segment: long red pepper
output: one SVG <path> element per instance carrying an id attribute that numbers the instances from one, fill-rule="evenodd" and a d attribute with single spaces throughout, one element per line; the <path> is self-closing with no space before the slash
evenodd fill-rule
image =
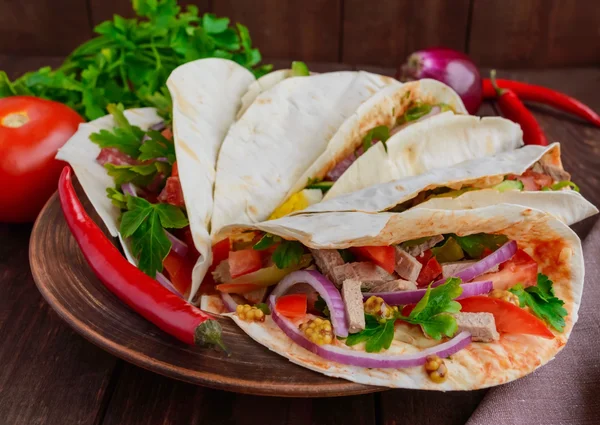
<path id="1" fill-rule="evenodd" d="M 539 103 L 548 105 L 565 112 L 572 114 L 600 127 L 600 115 L 581 102 L 563 93 L 541 86 L 515 81 L 503 79 L 497 79 L 496 82 L 499 87 L 512 90 L 522 101 Z M 492 83 L 491 79 L 483 79 L 483 96 L 487 99 L 493 99 L 497 97 L 497 93 Z"/>
<path id="2" fill-rule="evenodd" d="M 88 215 L 85 211 L 73 187 L 70 166 L 65 166 L 60 176 L 58 190 L 64 216 L 71 231 L 90 267 L 107 288 L 121 300 L 143 317 L 164 331 L 185 343 L 198 345 L 209 344 L 224 348 L 221 338 L 221 326 L 214 318 L 188 303 L 162 286 L 156 281 L 128 262 Z"/>
<path id="3" fill-rule="evenodd" d="M 497 93 L 497 97 L 498 105 L 504 117 L 519 124 L 523 131 L 523 140 L 526 145 L 539 145 L 546 146 L 548 143 L 546 136 L 533 115 L 526 107 L 519 98 L 515 92 L 507 89 L 497 87 L 495 80 L 495 72 L 492 71 L 491 81 Z"/>

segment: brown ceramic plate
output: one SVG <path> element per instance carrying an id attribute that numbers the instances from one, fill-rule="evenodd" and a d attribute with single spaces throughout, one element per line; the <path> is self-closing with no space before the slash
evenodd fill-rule
<path id="1" fill-rule="evenodd" d="M 376 392 L 382 388 L 362 385 L 335 378 L 330 378 L 295 365 L 253 341 L 229 319 L 219 319 L 223 329 L 224 341 L 232 354 L 228 357 L 219 351 L 187 346 L 161 331 L 131 310 L 105 288 L 89 268 L 63 218 L 57 193 L 48 202 L 38 218 L 33 230 L 30 243 L 30 263 L 34 279 L 44 298 L 65 321 L 88 340 L 116 356 L 141 367 L 169 377 L 208 387 L 244 393 L 275 396 L 312 397 L 338 396 Z M 96 222 L 101 221 L 87 202 L 86 207 Z M 78 191 L 82 200 L 86 199 L 82 192 Z"/>

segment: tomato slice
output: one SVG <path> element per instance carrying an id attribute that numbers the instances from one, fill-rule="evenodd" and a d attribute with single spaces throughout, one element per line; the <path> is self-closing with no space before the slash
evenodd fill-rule
<path id="1" fill-rule="evenodd" d="M 431 249 L 424 251 L 420 256 L 415 257 L 423 266 L 419 275 L 417 281 L 418 286 L 422 286 L 427 285 L 436 279 L 442 272 L 442 268 L 440 264 L 434 256 Z"/>
<path id="2" fill-rule="evenodd" d="M 217 290 L 226 293 L 231 293 L 242 294 L 249 293 L 261 288 L 261 286 L 254 284 L 248 284 L 244 283 L 238 284 L 224 283 L 226 284 L 220 284 L 215 287 Z"/>
<path id="3" fill-rule="evenodd" d="M 395 268 L 395 248 L 392 246 L 367 246 L 363 247 L 354 247 L 350 249 L 358 258 L 373 262 L 374 263 L 381 267 L 389 273 L 393 273 Z"/>
<path id="4" fill-rule="evenodd" d="M 232 279 L 259 270 L 262 266 L 262 259 L 259 251 L 249 248 L 251 249 L 247 249 L 236 251 L 230 251 L 228 259 L 229 259 L 230 273 Z"/>
<path id="5" fill-rule="evenodd" d="M 173 177 L 179 177 L 178 170 L 178 168 L 177 161 L 175 161 L 172 166 L 172 170 L 171 175 Z"/>
<path id="6" fill-rule="evenodd" d="M 294 294 L 286 295 L 282 296 L 277 299 L 275 308 L 278 312 L 284 316 L 289 317 L 300 317 L 306 315 L 307 309 L 307 294 L 302 293 L 300 294 Z"/>
<path id="7" fill-rule="evenodd" d="M 177 254 L 172 249 L 163 262 L 163 265 L 166 272 L 167 276 L 175 288 L 186 298 L 189 296 L 192 279 L 192 273 L 195 263 L 195 262 L 187 257 L 183 257 Z"/>
<path id="8" fill-rule="evenodd" d="M 497 331 L 512 334 L 526 334 L 539 336 L 550 339 L 555 337 L 542 320 L 525 310 L 516 306 L 510 302 L 486 296 L 473 296 L 458 301 L 462 306 L 461 311 L 474 313 L 481 312 L 486 312 L 494 315 Z"/>
<path id="9" fill-rule="evenodd" d="M 538 265 L 534 259 L 520 248 L 511 259 L 501 264 L 499 272 L 488 273 L 480 276 L 475 279 L 477 281 L 485 281 L 489 280 L 493 282 L 494 289 L 507 289 L 519 283 L 525 287 L 532 286 L 537 284 Z"/>
<path id="10" fill-rule="evenodd" d="M 520 176 L 518 176 L 514 179 L 521 181 L 524 186 L 524 190 L 529 191 L 538 191 L 545 187 L 550 187 L 553 183 L 553 179 L 548 175 L 541 173 L 535 172 L 529 169 L 524 173 Z"/>

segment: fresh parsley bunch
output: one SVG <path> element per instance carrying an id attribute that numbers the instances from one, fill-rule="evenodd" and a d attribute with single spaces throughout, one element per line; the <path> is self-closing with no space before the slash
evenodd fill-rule
<path id="1" fill-rule="evenodd" d="M 57 70 L 45 67 L 10 81 L 6 73 L 0 70 L 0 98 L 17 95 L 29 95 L 54 100 L 68 105 L 90 121 L 103 116 L 109 103 L 122 103 L 126 109 L 135 107 L 154 106 L 164 115 L 169 114 L 171 102 L 165 83 L 170 73 L 179 65 L 198 59 L 212 57 L 230 59 L 253 71 L 257 77 L 269 71 L 271 66 L 257 66 L 262 59 L 259 50 L 252 47 L 251 39 L 247 28 L 239 23 L 231 27 L 229 18 L 219 18 L 209 12 L 200 17 L 197 6 L 189 5 L 183 12 L 175 0 L 132 0 L 133 7 L 138 17 L 129 20 L 115 14 L 113 21 L 106 21 L 95 27 L 98 36 L 76 48 Z"/>

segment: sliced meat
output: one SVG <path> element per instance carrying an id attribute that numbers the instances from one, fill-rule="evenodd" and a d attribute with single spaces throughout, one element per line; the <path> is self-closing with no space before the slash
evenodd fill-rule
<path id="1" fill-rule="evenodd" d="M 135 165 L 140 163 L 128 155 L 120 151 L 116 148 L 102 148 L 99 154 L 96 159 L 99 164 L 104 165 L 108 163 L 115 165 Z"/>
<path id="2" fill-rule="evenodd" d="M 217 284 L 225 283 L 232 280 L 230 273 L 229 260 L 225 259 L 218 265 L 212 273 L 214 279 Z"/>
<path id="3" fill-rule="evenodd" d="M 454 276 L 459 272 L 467 267 L 472 265 L 478 262 L 478 260 L 465 260 L 465 261 L 442 263 L 441 265 L 442 267 L 442 277 L 446 279 L 450 277 Z M 499 266 L 497 265 L 485 272 L 495 272 L 499 270 Z"/>
<path id="4" fill-rule="evenodd" d="M 563 181 L 571 181 L 571 175 L 560 167 L 552 164 L 548 164 L 540 163 L 544 173 L 548 175 L 552 178 L 554 182 Z"/>
<path id="5" fill-rule="evenodd" d="M 265 296 L 268 289 L 268 287 L 263 287 L 255 290 L 245 294 L 242 296 L 251 304 L 258 304 L 264 302 Z"/>
<path id="6" fill-rule="evenodd" d="M 342 281 L 338 283 L 334 281 L 333 272 L 335 267 L 343 265 L 344 261 L 341 256 L 338 250 L 332 249 L 310 249 L 311 252 L 315 260 L 315 262 L 320 272 L 325 275 L 328 279 L 340 286 Z"/>
<path id="7" fill-rule="evenodd" d="M 396 273 L 402 278 L 411 281 L 416 282 L 422 268 L 422 264 L 414 257 L 396 245 L 395 250 L 396 253 L 395 258 L 396 263 L 395 268 Z"/>
<path id="8" fill-rule="evenodd" d="M 491 342 L 499 339 L 499 335 L 496 329 L 494 317 L 491 313 L 458 313 L 454 315 L 458 326 L 458 332 L 466 331 L 470 333 L 473 341 L 482 342 Z"/>
<path id="9" fill-rule="evenodd" d="M 414 257 L 421 255 L 425 251 L 433 247 L 444 239 L 441 235 L 431 237 L 421 244 L 409 247 L 403 247 L 404 250 Z"/>
<path id="10" fill-rule="evenodd" d="M 326 179 L 330 181 L 337 181 L 343 174 L 358 158 L 364 154 L 364 149 L 362 144 L 356 151 L 350 154 L 345 158 L 336 164 L 326 175 Z M 380 141 L 378 140 L 371 140 L 371 146 Z"/>
<path id="11" fill-rule="evenodd" d="M 356 262 L 352 263 L 348 263 L 338 266 L 333 269 L 333 277 L 332 281 L 336 286 L 340 287 L 346 279 L 359 280 L 362 284 L 362 288 L 366 290 L 370 290 L 375 286 L 394 280 L 395 278 L 380 267 L 370 262 Z"/>
<path id="12" fill-rule="evenodd" d="M 185 205 L 183 194 L 180 182 L 179 177 L 169 177 L 164 188 L 158 197 L 158 201 L 162 203 L 167 203 L 176 206 L 180 207 L 184 207 Z"/>
<path id="13" fill-rule="evenodd" d="M 355 333 L 365 329 L 365 321 L 363 299 L 361 288 L 362 284 L 360 280 L 347 279 L 343 281 L 341 294 L 344 301 L 347 316 L 349 331 L 351 333 Z"/>
<path id="14" fill-rule="evenodd" d="M 403 291 L 418 290 L 417 286 L 415 282 L 402 279 L 398 279 L 378 285 L 371 289 L 371 292 L 377 293 L 382 292 L 396 292 Z"/>

